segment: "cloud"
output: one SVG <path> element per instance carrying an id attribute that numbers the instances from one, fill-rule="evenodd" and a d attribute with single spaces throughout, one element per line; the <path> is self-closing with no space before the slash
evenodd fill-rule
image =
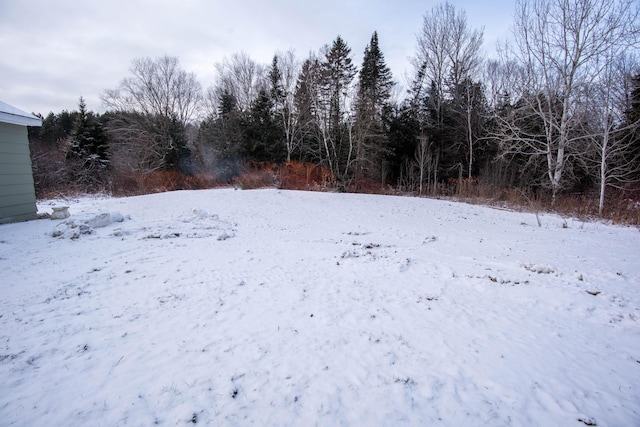
<path id="1" fill-rule="evenodd" d="M 392 2 L 381 0 L 331 0 L 319 2 L 307 2 L 296 0 L 274 0 L 267 2 L 260 0 L 184 0 L 180 1 L 122 0 L 91 2 L 31 0 L 27 2 L 0 2 L 0 45 L 5 61 L 0 66 L 0 92 L 2 100 L 19 108 L 44 114 L 77 108 L 78 98 L 83 96 L 91 110 L 102 111 L 100 96 L 104 90 L 114 88 L 128 75 L 131 61 L 137 57 L 177 56 L 185 70 L 196 73 L 205 89 L 212 83 L 215 76 L 214 64 L 242 50 L 256 61 L 268 64 L 275 53 L 293 48 L 300 60 L 341 35 L 351 48 L 356 64 L 360 64 L 362 53 L 373 32 L 378 31 L 381 47 L 396 80 L 402 81 L 404 71 L 409 69 L 408 57 L 413 54 L 416 34 L 422 25 L 422 15 L 432 6 L 419 1 Z M 485 28 L 495 28 L 487 22 Z"/>

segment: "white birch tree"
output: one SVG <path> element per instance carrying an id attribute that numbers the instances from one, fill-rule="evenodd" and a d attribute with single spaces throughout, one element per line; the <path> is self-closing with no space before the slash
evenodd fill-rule
<path id="1" fill-rule="evenodd" d="M 285 159 L 290 163 L 293 152 L 298 147 L 300 127 L 299 118 L 295 106 L 295 98 L 297 79 L 301 70 L 301 63 L 297 60 L 293 50 L 289 50 L 283 53 L 277 53 L 274 58 L 272 68 L 269 74 L 272 80 L 272 95 L 275 105 L 275 113 L 284 132 L 287 157 Z"/>
<path id="2" fill-rule="evenodd" d="M 591 125 L 585 132 L 596 154 L 591 161 L 599 187 L 599 197 L 598 212 L 602 216 L 605 200 L 607 187 L 622 185 L 631 181 L 635 178 L 640 170 L 640 153 L 633 150 L 633 139 L 624 137 L 632 130 L 638 127 L 639 123 L 627 121 L 625 115 L 631 108 L 629 95 L 631 91 L 631 78 L 640 72 L 636 58 L 625 53 L 612 51 L 605 55 L 601 78 L 589 86 L 589 98 L 588 109 L 590 113 L 588 124 Z"/>
<path id="3" fill-rule="evenodd" d="M 321 54 L 321 59 L 311 58 L 309 64 L 315 64 L 309 71 L 305 84 L 314 121 L 314 126 L 318 132 L 318 139 L 320 144 L 322 160 L 326 163 L 334 179 L 342 183 L 349 175 L 352 164 L 355 145 L 353 130 L 353 120 L 351 107 L 353 92 L 353 82 L 356 72 L 355 67 L 352 62 L 351 50 L 339 35 L 330 46 L 323 47 Z"/>
<path id="4" fill-rule="evenodd" d="M 628 45 L 635 31 L 638 4 L 632 0 L 518 0 L 516 5 L 515 24 L 513 32 L 515 44 L 508 50 L 508 55 L 524 69 L 522 86 L 520 93 L 529 95 L 520 97 L 521 108 L 529 110 L 531 115 L 543 125 L 539 135 L 532 135 L 514 123 L 503 123 L 502 145 L 507 151 L 525 153 L 529 155 L 545 157 L 547 181 L 554 201 L 564 185 L 563 179 L 567 164 L 580 154 L 574 147 L 581 142 L 581 135 L 576 131 L 585 116 L 585 86 L 590 82 L 598 80 L 602 72 L 603 59 L 612 48 Z"/>

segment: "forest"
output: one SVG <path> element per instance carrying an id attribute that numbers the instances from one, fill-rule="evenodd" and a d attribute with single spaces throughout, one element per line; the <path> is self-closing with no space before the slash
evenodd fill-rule
<path id="1" fill-rule="evenodd" d="M 402 86 L 387 66 L 377 32 L 373 32 L 358 67 L 349 44 L 340 36 L 301 59 L 292 50 L 275 53 L 270 64 L 258 64 L 242 51 L 215 63 L 216 78 L 205 90 L 194 74 L 182 68 L 178 57 L 136 58 L 131 63 L 130 72 L 117 87 L 102 92 L 105 113 L 94 113 L 80 97 L 77 110 L 42 115 L 42 127 L 28 128 L 37 197 L 82 192 L 102 192 L 119 195 L 231 185 L 241 188 L 275 185 L 284 188 L 462 197 L 563 210 L 571 214 L 599 216 L 633 224 L 640 220 L 640 68 L 638 57 L 638 1 L 629 0 L 518 0 L 515 6 L 512 37 L 498 47 L 497 59 L 483 57 L 484 29 L 469 26 L 465 12 L 445 1 L 425 13 L 411 61 L 412 75 Z"/>

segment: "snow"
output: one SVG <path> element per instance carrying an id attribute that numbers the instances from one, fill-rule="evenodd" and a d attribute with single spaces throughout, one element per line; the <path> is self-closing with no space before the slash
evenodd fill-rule
<path id="1" fill-rule="evenodd" d="M 551 215 L 533 215 L 439 200 L 383 196 L 262 190 L 217 189 L 166 193 L 126 198 L 88 197 L 39 203 L 40 212 L 68 204 L 71 217 L 62 221 L 42 220 L 0 226 L 0 419 L 3 425 L 92 425 L 96 426 L 181 425 L 433 425 L 452 426 L 511 425 L 640 426 L 640 236 L 639 229 L 578 221 Z"/>

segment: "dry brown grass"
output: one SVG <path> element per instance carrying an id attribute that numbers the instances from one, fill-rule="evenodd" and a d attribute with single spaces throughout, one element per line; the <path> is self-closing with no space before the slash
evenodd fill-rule
<path id="1" fill-rule="evenodd" d="M 322 166 L 306 162 L 291 161 L 279 166 L 278 171 L 278 187 L 283 189 L 300 190 L 306 190 L 325 191 L 330 188 L 333 182 L 333 178 L 329 170 Z"/>
<path id="2" fill-rule="evenodd" d="M 140 195 L 168 191 L 206 189 L 232 185 L 240 189 L 248 189 L 276 187 L 283 189 L 321 191 L 342 191 L 375 194 L 417 196 L 417 192 L 409 192 L 384 184 L 377 180 L 363 179 L 339 189 L 329 171 L 324 167 L 310 163 L 294 161 L 279 165 L 271 163 L 248 163 L 241 174 L 228 182 L 217 181 L 212 174 L 187 175 L 176 171 L 157 171 L 146 173 L 128 170 L 112 170 L 102 192 L 118 196 Z M 543 191 L 535 192 L 514 188 L 499 187 L 466 180 L 455 180 L 430 186 L 427 190 L 426 197 L 448 198 L 474 204 L 479 204 L 520 211 L 538 212 L 553 212 L 563 216 L 587 220 L 608 220 L 615 224 L 640 225 L 640 185 L 622 190 L 608 190 L 607 198 L 602 215 L 598 214 L 598 195 L 596 191 L 561 195 L 554 202 L 548 193 Z M 46 175 L 36 185 L 38 199 L 76 196 L 89 193 L 86 189 L 79 188 L 77 184 L 61 181 L 55 172 L 47 171 L 54 179 Z"/>
<path id="3" fill-rule="evenodd" d="M 470 188 L 462 190 L 458 189 L 452 193 L 450 189 L 441 193 L 439 197 L 451 197 L 468 203 L 488 205 L 520 211 L 537 212 L 553 212 L 562 216 L 575 218 L 587 221 L 600 220 L 608 220 L 615 224 L 634 225 L 640 225 L 640 189 L 616 190 L 609 190 L 602 214 L 598 213 L 598 193 L 594 191 L 581 193 L 564 194 L 559 196 L 553 201 L 551 195 L 543 191 L 535 192 L 514 188 L 496 187 L 482 184 L 478 184 Z"/>
<path id="4" fill-rule="evenodd" d="M 190 190 L 212 188 L 221 186 L 223 183 L 216 181 L 213 175 L 207 174 L 188 175 L 175 171 L 156 171 L 148 173 L 144 173 L 135 171 L 121 171 L 114 175 L 111 184 L 111 194 L 119 196 L 135 195 L 180 190 Z"/>
<path id="5" fill-rule="evenodd" d="M 274 173 L 268 170 L 261 170 L 255 169 L 253 170 L 247 170 L 238 177 L 233 178 L 232 183 L 236 189 L 252 189 L 274 187 L 276 183 L 276 177 Z"/>

